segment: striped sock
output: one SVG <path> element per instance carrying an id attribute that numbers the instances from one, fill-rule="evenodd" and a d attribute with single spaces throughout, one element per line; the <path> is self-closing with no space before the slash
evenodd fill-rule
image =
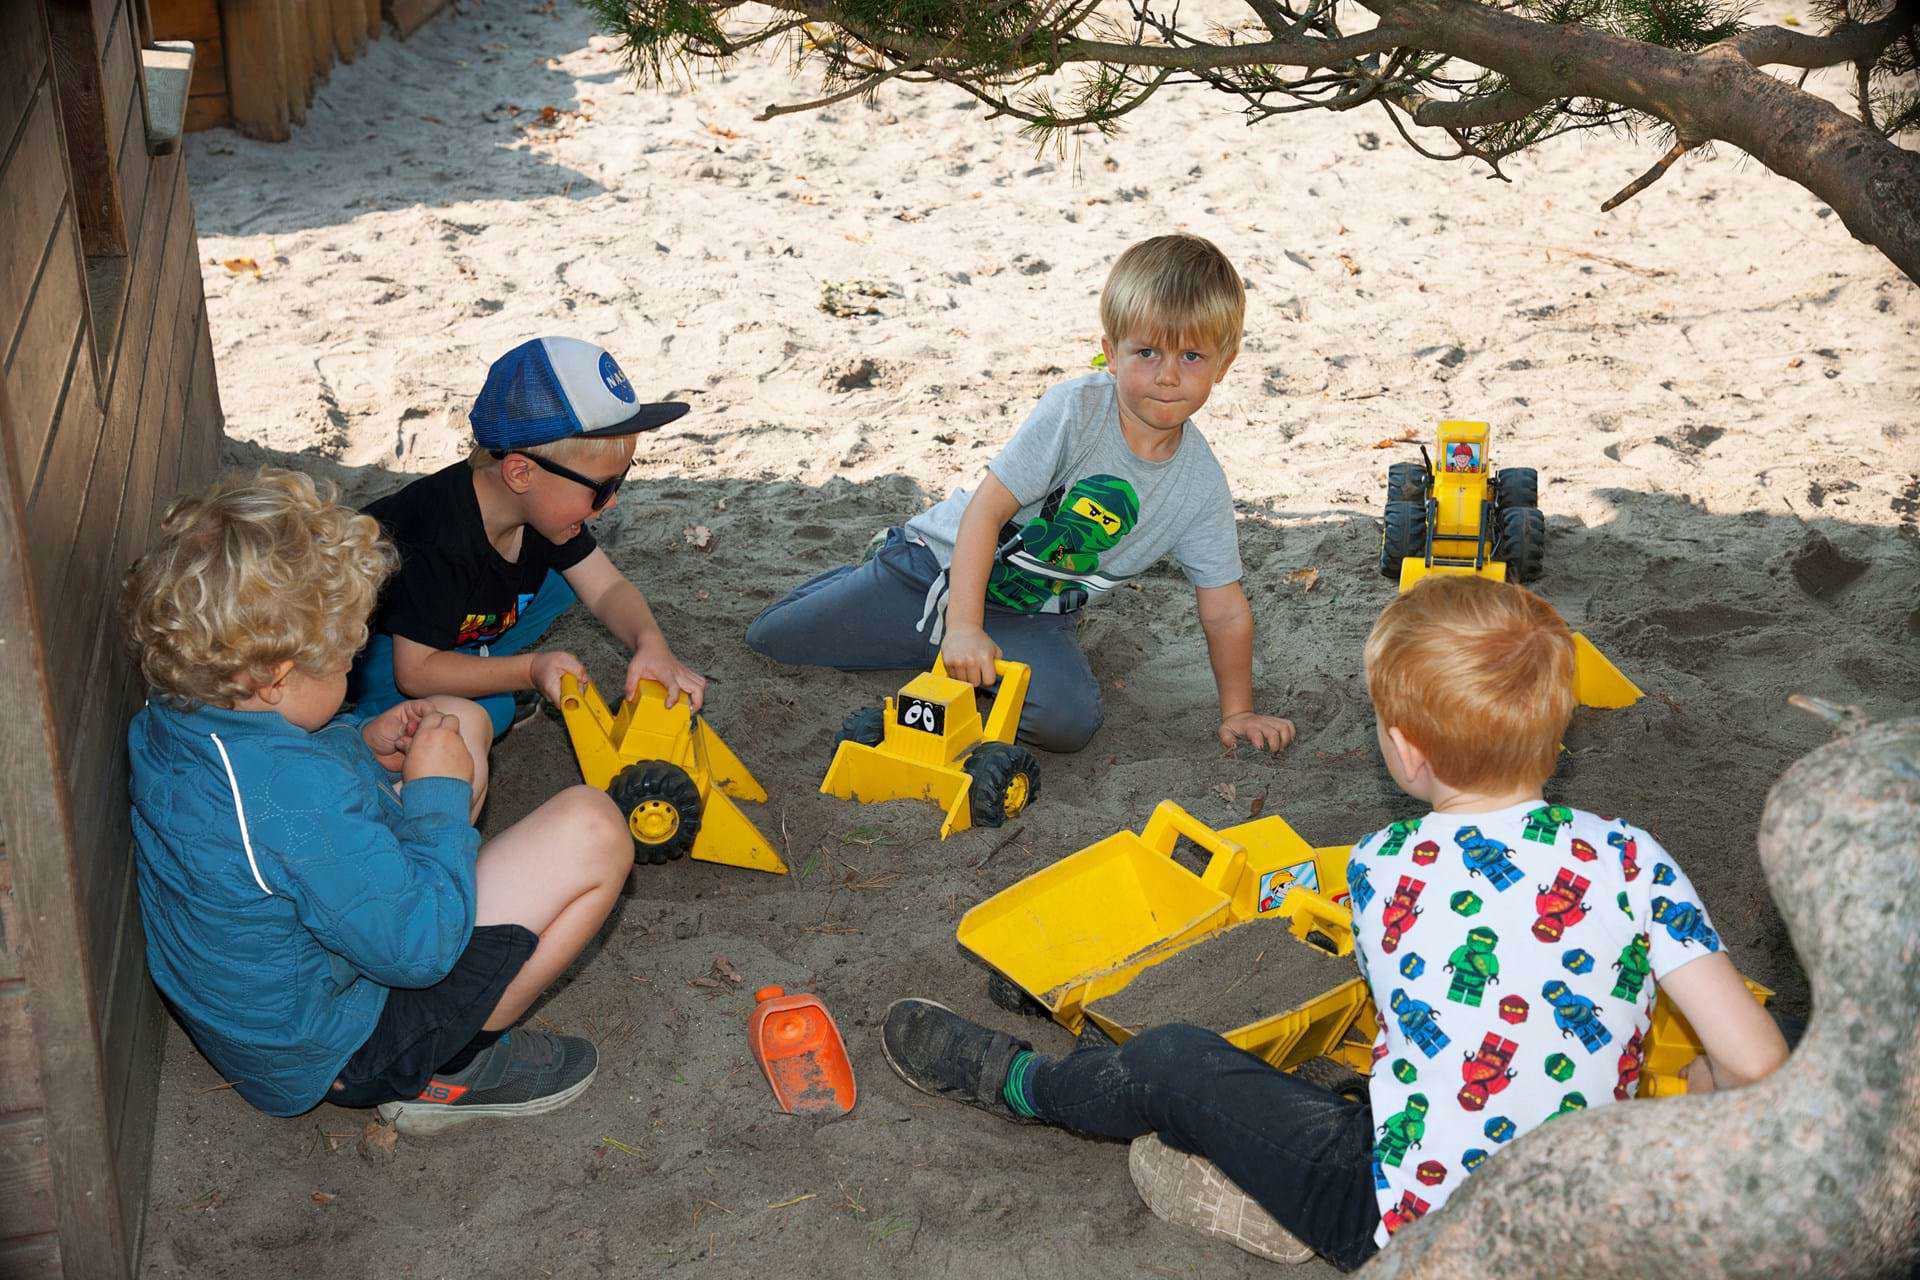
<path id="1" fill-rule="evenodd" d="M 1003 1099 L 1022 1117 L 1034 1118 L 1037 1114 L 1028 1091 L 1031 1069 L 1037 1057 L 1035 1051 L 1021 1050 L 1016 1053 L 1011 1063 L 1001 1090 Z"/>

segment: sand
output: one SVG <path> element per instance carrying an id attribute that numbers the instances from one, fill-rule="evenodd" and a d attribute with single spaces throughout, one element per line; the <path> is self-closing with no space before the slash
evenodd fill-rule
<path id="1" fill-rule="evenodd" d="M 1384 470 L 1445 415 L 1489 419 L 1497 463 L 1539 467 L 1550 532 L 1543 591 L 1651 694 L 1631 712 L 1582 715 L 1549 796 L 1649 825 L 1689 870 L 1739 966 L 1804 1012 L 1807 987 L 1760 880 L 1751 835 L 1767 785 L 1825 731 L 1784 704 L 1798 690 L 1891 716 L 1919 700 L 1920 293 L 1806 194 L 1749 162 L 1692 158 L 1612 216 L 1596 206 L 1656 157 L 1653 140 L 1572 139 L 1512 165 L 1513 186 L 1417 159 L 1374 115 L 1298 116 L 1251 128 L 1198 90 L 1170 94 L 1116 138 L 1043 153 L 952 91 L 905 90 L 759 126 L 764 104 L 812 96 L 771 56 L 672 92 L 638 91 L 576 6 L 490 0 L 336 69 L 293 142 L 274 147 L 211 131 L 186 144 L 233 464 L 298 464 L 365 500 L 462 455 L 464 414 L 491 358 L 530 335 L 564 332 L 609 345 L 643 393 L 686 397 L 695 412 L 655 437 L 599 537 L 648 596 L 680 655 L 715 677 L 709 718 L 773 794 L 748 812 L 796 869 L 782 878 L 687 861 L 653 868 L 538 1019 L 601 1041 L 601 1077 L 577 1105 L 548 1119 L 356 1153 L 362 1114 L 324 1108 L 293 1122 L 254 1114 L 174 1030 L 168 1042 L 145 1251 L 147 1277 L 576 1277 L 1257 1275 L 1267 1264 L 1160 1224 L 1138 1202 L 1119 1146 L 999 1121 L 910 1091 L 885 1068 L 875 1029 L 891 999 L 928 994 L 1058 1053 L 1072 1043 L 1057 1027 L 999 1011 L 952 933 L 964 909 L 1174 799 L 1215 825 L 1278 812 L 1315 844 L 1347 841 L 1414 811 L 1377 761 L 1359 646 L 1392 587 L 1373 570 Z M 1083 369 L 1097 348 L 1095 298 L 1107 264 L 1126 242 L 1179 226 L 1214 237 L 1251 285 L 1245 350 L 1201 420 L 1238 496 L 1260 706 L 1295 718 L 1300 740 L 1282 757 L 1220 750 L 1210 674 L 1189 590 L 1169 566 L 1087 613 L 1080 634 L 1106 698 L 1107 724 L 1083 754 L 1043 757 L 1041 801 L 1015 824 L 940 840 L 929 805 L 855 806 L 816 794 L 842 715 L 899 687 L 906 675 L 779 670 L 741 643 L 753 614 L 797 580 L 857 556 L 871 533 L 974 479 L 1043 388 Z M 778 1115 L 745 1046 L 752 987 L 819 991 L 845 1033 L 861 1089 L 853 1115 L 823 1127 Z M 540 719 L 499 747 L 485 827 L 496 832 L 578 777 L 560 726 Z M 610 682 L 624 656 L 588 618 L 556 635 Z M 869 315 L 821 311 L 827 285 L 876 281 Z"/>
<path id="2" fill-rule="evenodd" d="M 1359 975 L 1353 958 L 1332 956 L 1293 938 L 1282 923 L 1256 921 L 1218 934 L 1144 970 L 1123 988 L 1089 1007 L 1134 1032 L 1167 1022 L 1186 1022 L 1223 1033 L 1293 1009 Z"/>

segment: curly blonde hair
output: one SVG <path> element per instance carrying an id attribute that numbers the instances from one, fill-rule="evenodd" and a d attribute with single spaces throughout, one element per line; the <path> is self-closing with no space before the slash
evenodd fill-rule
<path id="1" fill-rule="evenodd" d="M 179 499 L 168 507 L 150 550 L 129 569 L 123 584 L 122 613 L 130 652 L 156 697 L 180 708 L 204 703 L 229 708 L 272 681 L 275 667 L 290 659 L 303 674 L 324 675 L 339 671 L 364 644 L 379 590 L 398 565 L 397 551 L 382 537 L 378 522 L 337 503 L 337 487 L 289 470 L 263 466 L 257 473 L 227 475 L 200 494 Z"/>

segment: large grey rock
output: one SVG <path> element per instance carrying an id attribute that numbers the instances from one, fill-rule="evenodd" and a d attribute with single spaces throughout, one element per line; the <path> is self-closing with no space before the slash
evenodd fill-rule
<path id="1" fill-rule="evenodd" d="M 1524 1135 L 1473 1176 L 1443 1209 L 1408 1227 L 1360 1274 L 1371 1279 L 1474 1276 L 1521 1277 L 1875 1277 L 1908 1275 L 1920 1243 L 1920 719 L 1874 726 L 1815 751 L 1790 768 L 1770 792 L 1759 834 L 1759 854 L 1768 882 L 1811 983 L 1814 1015 L 1788 1064 L 1762 1082 L 1734 1091 L 1614 1105 L 1565 1117 Z"/>

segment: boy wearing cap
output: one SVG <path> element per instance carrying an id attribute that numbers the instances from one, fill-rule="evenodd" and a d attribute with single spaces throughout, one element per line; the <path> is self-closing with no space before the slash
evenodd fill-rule
<path id="1" fill-rule="evenodd" d="M 669 706 L 684 695 L 697 711 L 707 681 L 675 657 L 642 594 L 596 545 L 584 522 L 614 506 L 640 433 L 667 425 L 688 411 L 684 402 L 641 403 L 611 354 L 589 342 L 548 336 L 524 342 L 494 362 L 470 415 L 477 447 L 467 460 L 420 479 L 367 507 L 399 549 L 402 561 L 375 614 L 372 639 L 354 666 L 351 693 L 361 714 L 369 716 L 407 699 L 445 693 L 474 699 L 489 712 L 497 736 L 532 713 L 540 693 L 557 703 L 562 673 L 586 679 L 584 666 L 571 652 L 536 647 L 552 623 L 579 599 L 631 651 L 624 692 L 646 677 L 665 685 Z"/>

